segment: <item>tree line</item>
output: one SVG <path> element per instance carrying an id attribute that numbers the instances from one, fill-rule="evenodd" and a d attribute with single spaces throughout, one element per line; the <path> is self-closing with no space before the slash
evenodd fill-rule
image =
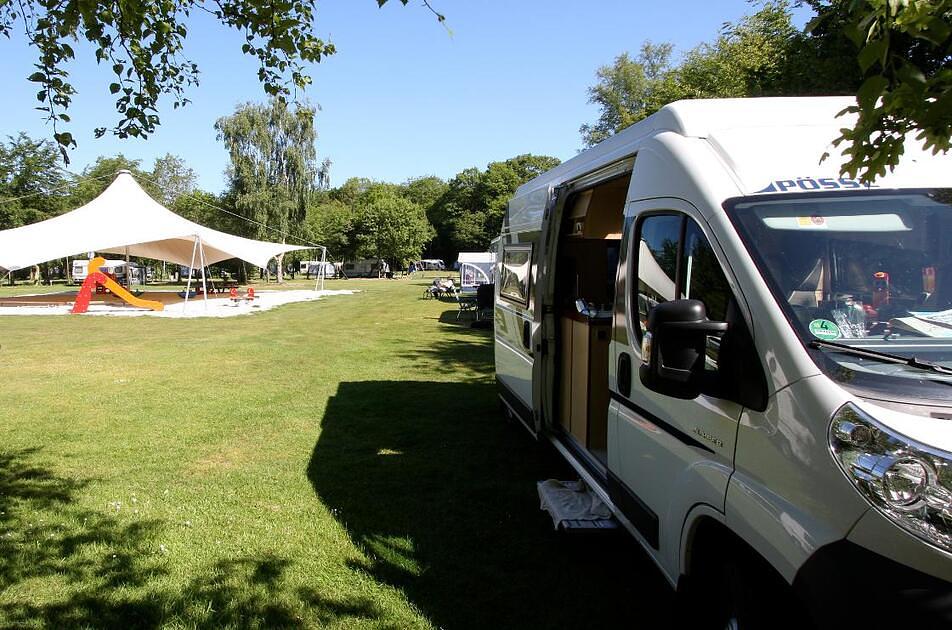
<path id="1" fill-rule="evenodd" d="M 124 155 L 102 156 L 76 175 L 60 168 L 58 147 L 49 140 L 38 140 L 21 133 L 0 143 L 0 229 L 8 229 L 48 219 L 81 206 L 98 196 L 111 182 L 118 170 L 128 170 L 151 196 L 181 216 L 211 228 L 250 238 L 327 247 L 330 260 L 382 259 L 398 270 L 425 256 L 453 261 L 459 251 L 485 251 L 500 230 L 506 203 L 520 184 L 559 164 L 557 158 L 527 154 L 488 164 L 484 169 L 468 168 L 447 180 L 434 176 L 419 176 L 398 184 L 353 177 L 337 187 L 328 186 L 330 162 L 318 160 L 313 120 L 316 110 L 306 105 L 291 107 L 277 99 L 267 104 L 247 104 L 217 121 L 216 128 L 230 155 L 225 190 L 219 194 L 198 189 L 196 172 L 180 157 L 169 154 L 155 160 L 150 168 Z M 306 250 L 286 254 L 277 271 L 320 254 Z"/>
<path id="2" fill-rule="evenodd" d="M 718 36 L 685 52 L 676 60 L 671 43 L 644 42 L 635 56 L 625 51 L 597 71 L 596 83 L 589 90 L 589 101 L 599 107 L 599 119 L 582 125 L 579 132 L 588 147 L 648 116 L 666 104 L 681 99 L 773 96 L 856 95 L 857 103 L 843 111 L 859 115 L 854 127 L 844 126 L 834 145 L 844 144 L 846 161 L 841 165 L 843 173 L 870 182 L 899 163 L 909 133 L 927 149 L 948 151 L 952 134 L 952 0 L 800 0 L 796 6 L 807 5 L 815 15 L 802 31 L 793 25 L 792 4 L 786 0 L 760 0 L 756 11 L 733 23 L 726 23 Z"/>

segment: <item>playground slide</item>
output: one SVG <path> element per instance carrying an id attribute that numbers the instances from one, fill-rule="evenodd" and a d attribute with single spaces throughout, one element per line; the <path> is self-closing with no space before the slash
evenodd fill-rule
<path id="1" fill-rule="evenodd" d="M 103 285 L 119 298 L 133 306 L 158 311 L 164 310 L 164 306 L 161 302 L 143 299 L 135 297 L 119 284 L 107 276 Z"/>
<path id="2" fill-rule="evenodd" d="M 119 298 L 131 305 L 156 311 L 164 310 L 164 306 L 161 302 L 141 299 L 134 296 L 104 273 L 98 269 L 106 263 L 102 257 L 96 257 L 89 262 L 88 270 L 96 270 L 88 274 L 79 291 L 71 313 L 76 314 L 86 312 L 94 290 L 97 284 L 101 285 L 108 289 Z"/>

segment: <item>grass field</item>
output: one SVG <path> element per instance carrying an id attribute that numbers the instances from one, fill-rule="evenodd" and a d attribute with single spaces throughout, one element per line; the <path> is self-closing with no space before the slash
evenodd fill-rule
<path id="1" fill-rule="evenodd" d="M 573 538 L 555 534 L 534 493 L 536 480 L 569 475 L 549 449 L 500 417 L 494 395 L 491 332 L 456 324 L 456 305 L 419 298 L 430 279 L 330 281 L 329 288 L 358 288 L 362 292 L 225 320 L 78 317 L 3 317 L 0 326 L 0 627 L 112 627 L 553 628 L 652 625 L 652 614 L 663 614 L 673 597 L 660 575 L 626 536 Z"/>

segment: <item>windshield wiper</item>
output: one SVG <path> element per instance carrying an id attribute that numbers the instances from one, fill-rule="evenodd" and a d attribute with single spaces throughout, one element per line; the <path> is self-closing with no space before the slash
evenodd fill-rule
<path id="1" fill-rule="evenodd" d="M 888 363 L 901 364 L 911 367 L 943 374 L 952 375 L 952 369 L 933 362 L 920 360 L 913 356 L 909 357 L 851 346 L 846 344 L 816 339 L 808 343 L 809 347 L 817 349 L 826 347 L 859 357 L 868 358 Z"/>

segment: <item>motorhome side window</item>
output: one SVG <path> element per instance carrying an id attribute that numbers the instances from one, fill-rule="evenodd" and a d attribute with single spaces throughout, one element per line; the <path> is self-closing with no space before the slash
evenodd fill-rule
<path id="1" fill-rule="evenodd" d="M 729 285 L 709 241 L 697 223 L 684 215 L 664 214 L 649 216 L 641 221 L 639 229 L 638 278 L 638 313 L 641 333 L 645 331 L 649 309 L 659 303 L 675 299 L 697 299 L 705 303 L 708 318 L 715 321 L 726 320 L 727 306 L 731 294 Z"/>
<path id="2" fill-rule="evenodd" d="M 503 248 L 502 265 L 500 277 L 500 295 L 504 298 L 518 303 L 524 306 L 528 306 L 529 298 L 529 287 L 531 256 L 532 250 L 531 245 L 510 245 Z"/>

